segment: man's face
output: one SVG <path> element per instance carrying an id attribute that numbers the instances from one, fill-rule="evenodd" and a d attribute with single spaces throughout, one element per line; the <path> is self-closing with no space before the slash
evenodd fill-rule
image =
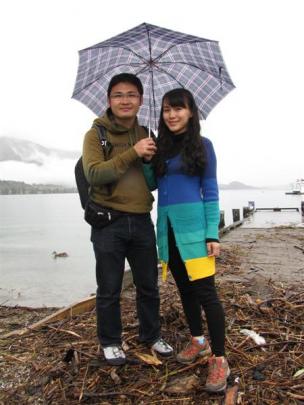
<path id="1" fill-rule="evenodd" d="M 127 121 L 131 120 L 135 118 L 142 103 L 142 96 L 140 95 L 136 86 L 130 83 L 121 82 L 114 86 L 111 91 L 108 101 L 109 106 L 111 109 L 114 116 L 120 121 Z"/>

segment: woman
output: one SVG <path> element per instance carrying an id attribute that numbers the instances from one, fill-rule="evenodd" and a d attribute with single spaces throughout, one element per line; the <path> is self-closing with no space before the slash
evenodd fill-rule
<path id="1" fill-rule="evenodd" d="M 175 89 L 165 94 L 163 98 L 157 138 L 157 152 L 150 165 L 143 166 L 150 189 L 158 188 L 158 208 L 157 231 L 159 257 L 162 263 L 164 275 L 169 267 L 177 285 L 191 334 L 190 342 L 177 356 L 177 360 L 182 363 L 191 363 L 201 356 L 208 358 L 208 375 L 206 383 L 206 390 L 216 393 L 225 389 L 230 371 L 225 355 L 224 343 L 225 339 L 225 322 L 223 309 L 217 296 L 214 277 L 215 271 L 215 257 L 219 255 L 218 225 L 219 221 L 218 187 L 216 176 L 216 158 L 211 141 L 201 137 L 198 110 L 192 94 L 184 89 Z M 211 348 L 203 333 L 201 308 L 205 311 L 211 342 Z"/>

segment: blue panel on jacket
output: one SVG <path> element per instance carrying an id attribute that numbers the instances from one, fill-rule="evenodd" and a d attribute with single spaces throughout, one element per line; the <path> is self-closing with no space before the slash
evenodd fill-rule
<path id="1" fill-rule="evenodd" d="M 198 202 L 202 200 L 201 195 L 200 185 L 200 181 L 199 177 L 195 176 L 189 176 L 181 174 L 168 174 L 158 179 L 158 206 L 165 206 L 175 204 L 189 203 Z"/>
<path id="2" fill-rule="evenodd" d="M 216 178 L 202 178 L 201 185 L 202 190 L 203 194 L 203 198 L 204 202 L 217 201 L 218 199 L 218 187 Z"/>
<path id="3" fill-rule="evenodd" d="M 207 157 L 207 164 L 200 177 L 183 174 L 181 156 L 179 155 L 171 159 L 167 160 L 167 171 L 166 175 L 158 179 L 158 206 L 166 206 L 174 204 L 178 204 L 198 202 L 203 200 L 205 202 L 218 201 L 218 187 L 216 177 L 216 158 L 212 144 L 209 139 L 203 137 L 203 141 Z"/>

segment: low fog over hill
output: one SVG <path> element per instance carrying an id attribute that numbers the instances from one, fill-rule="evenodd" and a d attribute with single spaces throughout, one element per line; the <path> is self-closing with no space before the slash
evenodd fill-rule
<path id="1" fill-rule="evenodd" d="M 31 184 L 35 183 L 44 184 L 53 184 L 69 186 L 75 186 L 74 173 L 74 166 L 81 153 L 80 151 L 68 151 L 46 147 L 30 141 L 9 137 L 0 137 L 0 180 L 18 181 Z M 220 184 L 220 189 L 226 190 L 251 189 L 257 188 L 235 181 L 228 184 Z"/>
<path id="2" fill-rule="evenodd" d="M 8 137 L 0 137 L 0 180 L 6 180 L 23 181 L 29 183 L 48 183 L 70 185 L 74 185 L 74 166 L 81 152 L 71 151 L 67 151 L 58 149 L 48 148 L 34 142 Z"/>

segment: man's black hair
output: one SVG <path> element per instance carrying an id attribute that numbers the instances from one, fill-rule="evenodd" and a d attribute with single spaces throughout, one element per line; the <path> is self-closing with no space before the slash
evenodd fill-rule
<path id="1" fill-rule="evenodd" d="M 108 97 L 110 96 L 112 88 L 116 85 L 120 83 L 129 83 L 134 85 L 137 89 L 140 95 L 143 95 L 143 87 L 141 82 L 139 78 L 133 74 L 127 73 L 122 73 L 112 77 L 112 79 L 110 80 L 107 92 Z"/>

